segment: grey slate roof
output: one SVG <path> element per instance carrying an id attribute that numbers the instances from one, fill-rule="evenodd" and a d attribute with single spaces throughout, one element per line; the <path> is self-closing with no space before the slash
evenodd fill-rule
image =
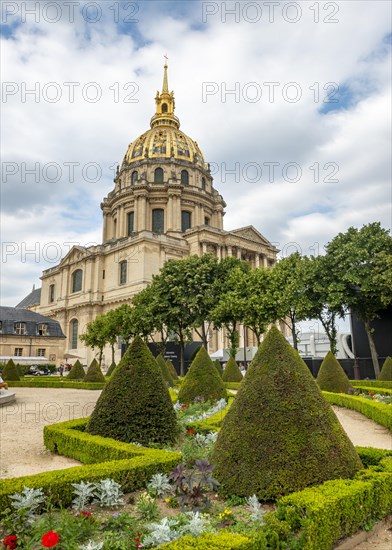
<path id="1" fill-rule="evenodd" d="M 41 288 L 40 288 L 32 290 L 20 303 L 16 304 L 16 308 L 27 308 L 33 305 L 38 305 L 40 304 L 41 292 Z"/>
<path id="2" fill-rule="evenodd" d="M 26 309 L 0 306 L 0 319 L 2 326 L 1 334 L 6 335 L 15 335 L 15 329 L 14 324 L 17 322 L 24 322 L 26 325 L 26 336 L 38 336 L 38 324 L 47 324 L 48 334 L 44 337 L 46 338 L 50 337 L 65 338 L 60 325 L 59 322 L 50 318 Z"/>

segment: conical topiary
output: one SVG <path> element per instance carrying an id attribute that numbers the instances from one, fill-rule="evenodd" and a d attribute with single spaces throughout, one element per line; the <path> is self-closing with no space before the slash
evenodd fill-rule
<path id="1" fill-rule="evenodd" d="M 23 377 L 23 372 L 20 364 L 18 363 L 15 365 L 17 373 L 20 379 L 21 378 Z"/>
<path id="2" fill-rule="evenodd" d="M 254 494 L 261 500 L 272 500 L 283 495 L 332 479 L 352 477 L 363 466 L 354 448 L 304 362 L 279 331 L 273 327 L 260 347 L 250 366 L 230 409 L 224 419 L 210 462 L 217 464 L 213 475 L 220 481 L 223 494 L 235 494 L 239 496 L 250 496 Z"/>
<path id="3" fill-rule="evenodd" d="M 166 360 L 166 361 L 169 372 L 171 375 L 173 379 L 173 381 L 178 379 L 178 375 L 176 370 L 171 360 L 169 359 Z"/>
<path id="4" fill-rule="evenodd" d="M 93 359 L 84 377 L 83 381 L 86 382 L 105 382 L 105 378 L 102 372 L 96 359 Z"/>
<path id="5" fill-rule="evenodd" d="M 67 376 L 67 379 L 76 380 L 83 380 L 84 378 L 86 373 L 85 373 L 84 369 L 79 360 L 76 360 L 75 364 L 72 367 Z"/>
<path id="6" fill-rule="evenodd" d="M 331 351 L 329 351 L 322 362 L 316 380 L 321 390 L 336 393 L 349 393 L 350 390 L 353 390 L 352 386 L 346 374 L 338 361 Z"/>
<path id="7" fill-rule="evenodd" d="M 141 338 L 137 337 L 131 344 L 103 390 L 97 402 L 89 421 L 87 429 L 89 433 L 103 436 L 126 442 L 138 442 L 142 444 L 157 443 L 163 445 L 175 443 L 178 432 L 177 420 L 168 389 L 164 381 L 159 368 L 153 356 Z"/>
<path id="8" fill-rule="evenodd" d="M 243 378 L 243 376 L 238 366 L 238 365 L 233 357 L 230 357 L 223 372 L 222 378 L 224 382 L 241 382 Z"/>
<path id="9" fill-rule="evenodd" d="M 201 347 L 191 365 L 181 385 L 178 396 L 179 401 L 183 403 L 192 403 L 197 397 L 201 397 L 206 401 L 216 401 L 222 398 L 227 398 L 227 393 L 223 382 L 204 347 Z"/>
<path id="10" fill-rule="evenodd" d="M 106 376 L 110 376 L 112 375 L 114 370 L 116 367 L 115 361 L 114 363 L 113 361 L 106 373 Z"/>
<path id="11" fill-rule="evenodd" d="M 174 382 L 172 377 L 168 369 L 167 363 L 166 362 L 161 353 L 156 358 L 157 363 L 162 373 L 163 378 L 166 383 L 169 387 L 173 387 L 174 386 Z"/>
<path id="12" fill-rule="evenodd" d="M 382 367 L 378 380 L 387 381 L 392 381 L 392 359 L 389 355 L 385 360 Z"/>
<path id="13" fill-rule="evenodd" d="M 221 364 L 219 360 L 217 359 L 216 358 L 213 362 L 213 364 L 217 370 L 220 376 L 222 377 L 223 373 L 223 369 Z"/>
<path id="14" fill-rule="evenodd" d="M 16 366 L 12 359 L 9 359 L 3 370 L 2 377 L 5 381 L 18 381 L 21 379 L 20 378 L 17 371 Z"/>

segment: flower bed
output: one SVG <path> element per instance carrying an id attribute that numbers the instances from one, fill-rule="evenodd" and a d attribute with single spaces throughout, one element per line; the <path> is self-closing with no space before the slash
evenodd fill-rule
<path id="1" fill-rule="evenodd" d="M 375 401 L 370 400 L 362 397 L 331 393 L 327 392 L 323 392 L 323 394 L 329 403 L 354 410 L 358 411 L 370 419 L 392 431 L 392 409 L 389 405 Z"/>
<path id="2" fill-rule="evenodd" d="M 377 388 L 369 386 L 360 386 L 355 388 L 355 395 L 362 394 L 372 397 L 376 396 L 380 396 L 392 398 L 392 391 L 391 389 L 383 388 Z"/>

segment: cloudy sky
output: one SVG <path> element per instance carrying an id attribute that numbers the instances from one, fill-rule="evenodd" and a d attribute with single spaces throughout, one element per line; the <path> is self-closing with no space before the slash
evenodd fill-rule
<path id="1" fill-rule="evenodd" d="M 15 306 L 40 280 L 41 271 L 58 263 L 73 244 L 101 243 L 101 200 L 112 189 L 115 166 L 120 163 L 129 143 L 149 128 L 156 90 L 161 88 L 164 54 L 169 57 L 169 87 L 175 91 L 177 113 L 183 131 L 197 141 L 214 174 L 215 185 L 227 202 L 225 229 L 252 224 L 286 255 L 296 250 L 308 255 L 322 253 L 324 245 L 341 230 L 379 220 L 385 228 L 391 228 L 390 138 L 391 126 L 391 4 L 385 1 L 289 2 L 253 2 L 147 1 L 136 2 L 72 1 L 1 2 L 3 32 L 1 39 L 2 93 L 1 114 L 2 158 L 1 206 L 1 305 Z"/>

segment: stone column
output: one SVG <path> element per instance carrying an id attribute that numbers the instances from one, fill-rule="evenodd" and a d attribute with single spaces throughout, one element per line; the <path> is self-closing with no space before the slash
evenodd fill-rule
<path id="1" fill-rule="evenodd" d="M 227 256 L 230 257 L 232 256 L 232 247 L 233 246 L 229 245 L 227 247 Z"/>
<path id="2" fill-rule="evenodd" d="M 207 254 L 207 244 L 208 243 L 204 242 L 202 244 L 202 251 L 203 255 Z"/>
<path id="3" fill-rule="evenodd" d="M 255 268 L 261 267 L 260 266 L 260 257 L 258 253 L 255 253 Z"/>
<path id="4" fill-rule="evenodd" d="M 167 206 L 167 228 L 168 230 L 173 229 L 173 195 L 168 194 L 170 195 L 169 196 Z"/>
<path id="5" fill-rule="evenodd" d="M 266 255 L 263 255 L 263 267 L 268 267 L 268 260 Z"/>
<path id="6" fill-rule="evenodd" d="M 241 248 L 239 247 L 237 247 L 237 258 L 240 259 L 241 259 Z"/>

